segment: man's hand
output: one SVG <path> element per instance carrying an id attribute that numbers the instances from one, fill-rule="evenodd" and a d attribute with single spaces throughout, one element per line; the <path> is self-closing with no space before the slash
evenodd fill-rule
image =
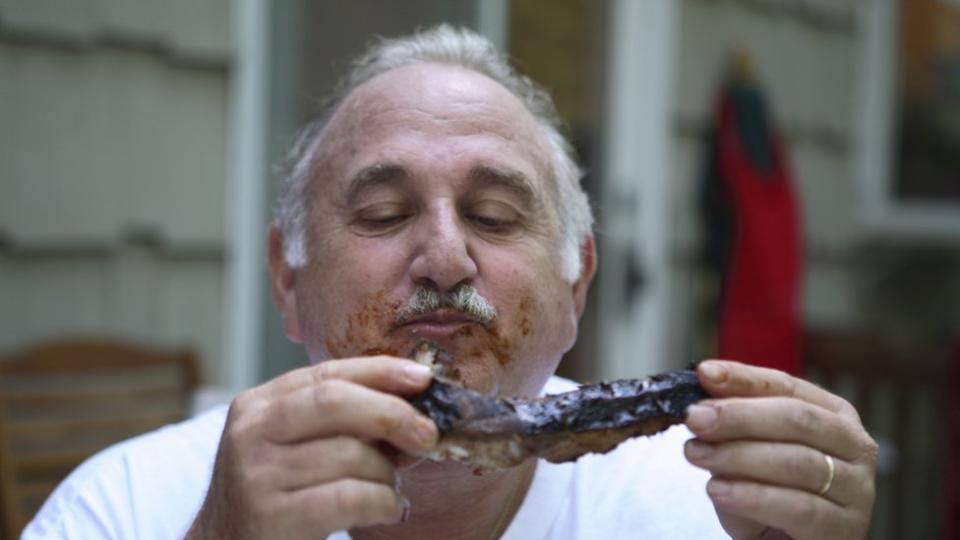
<path id="1" fill-rule="evenodd" d="M 778 371 L 726 361 L 705 361 L 698 366 L 699 379 L 707 392 L 716 398 L 690 407 L 686 423 L 696 436 L 685 447 L 687 460 L 713 473 L 707 488 L 724 529 L 735 539 L 774 538 L 791 537 L 796 539 L 863 538 L 867 532 L 875 494 L 874 478 L 877 456 L 877 445 L 866 432 L 854 407 L 846 401 L 812 384 Z M 826 456 L 831 456 L 834 467 L 832 480 Z"/>
<path id="2" fill-rule="evenodd" d="M 231 405 L 214 466 L 210 489 L 187 538 L 324 538 L 332 532 L 358 526 L 395 523 L 404 520 L 409 504 L 399 493 L 394 464 L 382 453 L 383 442 L 410 454 L 434 446 L 438 436 L 435 425 L 397 395 L 415 393 L 426 388 L 431 376 L 428 368 L 407 360 L 381 356 L 330 361 L 293 371 L 238 396 Z"/>

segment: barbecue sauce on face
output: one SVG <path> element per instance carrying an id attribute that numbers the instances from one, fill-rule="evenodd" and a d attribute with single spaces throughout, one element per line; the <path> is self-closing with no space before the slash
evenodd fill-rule
<path id="1" fill-rule="evenodd" d="M 328 338 L 324 343 L 331 358 L 342 358 L 356 355 L 369 356 L 382 355 L 399 356 L 401 352 L 387 342 L 384 329 L 389 328 L 400 302 L 387 302 L 387 293 L 384 289 L 373 294 L 348 316 L 345 328 L 342 335 Z"/>
<path id="2" fill-rule="evenodd" d="M 516 347 L 520 338 L 531 335 L 531 323 L 528 316 L 530 309 L 531 300 L 530 296 L 524 296 L 520 301 L 514 314 L 503 314 L 484 328 L 471 327 L 465 327 L 456 334 L 465 338 L 470 338 L 469 343 L 457 344 L 465 347 L 456 355 L 465 359 L 478 358 L 488 354 L 493 356 L 501 367 L 505 367 L 514 360 Z M 515 318 L 517 333 L 501 332 L 501 325 L 507 328 L 510 323 L 503 320 L 504 317 Z"/>
<path id="3" fill-rule="evenodd" d="M 497 319 L 485 325 L 471 325 L 462 327 L 453 334 L 454 342 L 447 347 L 457 361 L 447 367 L 447 376 L 467 384 L 471 373 L 487 362 L 494 361 L 501 368 L 506 368 L 515 360 L 518 342 L 532 335 L 531 308 L 533 301 L 531 296 L 523 295 L 514 309 L 501 312 Z M 385 355 L 402 357 L 413 344 L 402 341 L 392 334 L 397 311 L 402 302 L 388 300 L 389 296 L 385 289 L 371 295 L 349 315 L 339 335 L 329 337 L 324 343 L 331 358 L 340 358 L 358 355 L 368 356 Z"/>

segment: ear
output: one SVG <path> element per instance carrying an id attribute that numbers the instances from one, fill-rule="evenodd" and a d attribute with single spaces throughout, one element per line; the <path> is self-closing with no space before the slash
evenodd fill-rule
<path id="1" fill-rule="evenodd" d="M 596 259 L 595 240 L 592 233 L 587 233 L 582 241 L 580 250 L 581 266 L 580 275 L 572 285 L 577 317 L 581 316 L 585 307 L 589 288 L 596 271 Z"/>
<path id="2" fill-rule="evenodd" d="M 288 265 L 284 256 L 284 241 L 283 234 L 278 224 L 274 220 L 269 229 L 267 243 L 267 263 L 272 299 L 282 318 L 285 335 L 291 340 L 298 343 L 302 342 L 298 316 L 295 289 L 295 270 Z"/>

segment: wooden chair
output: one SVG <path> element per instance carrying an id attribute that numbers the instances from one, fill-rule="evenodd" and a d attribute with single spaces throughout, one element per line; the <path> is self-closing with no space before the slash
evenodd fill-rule
<path id="1" fill-rule="evenodd" d="M 871 538 L 946 538 L 940 526 L 947 486 L 960 481 L 955 470 L 949 478 L 945 473 L 955 456 L 950 455 L 945 441 L 949 426 L 944 420 L 948 405 L 947 398 L 960 390 L 960 379 L 948 377 L 948 362 L 943 349 L 897 345 L 877 336 L 843 334 L 809 330 L 805 339 L 806 376 L 846 398 L 857 408 L 868 431 L 886 443 L 886 450 L 881 444 L 881 461 L 877 481 L 877 504 L 874 511 Z"/>
<path id="2" fill-rule="evenodd" d="M 61 480 L 87 457 L 113 443 L 182 419 L 186 416 L 189 397 L 198 384 L 197 361 L 191 352 L 160 352 L 133 345 L 100 340 L 78 339 L 46 344 L 0 359 L 0 509 L 3 537 L 15 538 Z"/>

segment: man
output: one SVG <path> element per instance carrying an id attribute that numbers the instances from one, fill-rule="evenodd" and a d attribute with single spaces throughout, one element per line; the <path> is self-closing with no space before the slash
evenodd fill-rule
<path id="1" fill-rule="evenodd" d="M 272 293 L 290 339 L 303 343 L 312 363 L 241 394 L 225 409 L 123 444 L 93 459 L 58 488 L 24 536 L 121 537 L 264 538 L 376 538 L 548 538 L 723 537 L 723 530 L 737 538 L 851 538 L 864 536 L 871 511 L 876 448 L 850 404 L 810 384 L 773 371 L 718 360 L 699 364 L 701 383 L 716 399 L 690 408 L 686 428 L 675 428 L 661 436 L 630 441 L 610 453 L 559 466 L 531 459 L 516 468 L 479 474 L 456 463 L 419 462 L 411 457 L 437 444 L 437 428 L 402 398 L 427 387 L 431 376 L 425 368 L 401 357 L 426 337 L 454 355 L 457 376 L 465 385 L 500 396 L 531 396 L 573 388 L 570 383 L 551 377 L 562 355 L 572 346 L 596 262 L 590 212 L 569 147 L 558 132 L 550 99 L 527 79 L 517 76 L 485 40 L 469 32 L 440 27 L 399 40 L 381 42 L 358 61 L 328 114 L 308 127 L 294 152 L 294 166 L 267 244 Z"/>

